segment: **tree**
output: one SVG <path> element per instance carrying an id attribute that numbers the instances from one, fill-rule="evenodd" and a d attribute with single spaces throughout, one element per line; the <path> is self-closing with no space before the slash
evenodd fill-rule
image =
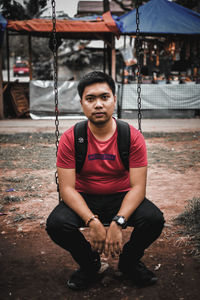
<path id="1" fill-rule="evenodd" d="M 110 7 L 109 0 L 103 0 L 103 11 L 106 12 L 110 10 Z"/>
<path id="2" fill-rule="evenodd" d="M 194 10 L 198 12 L 200 12 L 200 4 L 199 0 L 177 0 L 175 1 L 178 5 L 179 4 L 188 8 Z"/>
<path id="3" fill-rule="evenodd" d="M 47 8 L 46 9 L 47 4 L 47 0 L 23 0 L 23 5 L 18 2 L 19 1 L 13 0 L 0 0 L 0 9 L 2 14 L 6 19 L 17 20 L 23 20 L 27 19 L 38 18 Z"/>
<path id="4" fill-rule="evenodd" d="M 138 1 L 139 6 L 148 2 L 149 1 L 137 0 L 112 0 L 115 2 L 125 11 L 129 11 L 134 9 L 136 4 L 136 1 Z M 200 12 L 200 1 L 198 0 L 171 0 L 174 1 L 176 3 L 181 5 L 187 8 L 194 10 L 198 12 Z"/>
<path id="5" fill-rule="evenodd" d="M 137 1 L 138 1 L 138 4 L 139 6 L 149 1 L 136 0 L 114 0 L 114 2 L 115 2 L 125 11 L 130 11 L 134 9 L 136 5 Z"/>

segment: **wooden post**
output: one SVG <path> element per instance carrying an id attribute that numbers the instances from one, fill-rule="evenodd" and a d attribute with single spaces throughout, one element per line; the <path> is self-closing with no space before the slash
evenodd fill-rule
<path id="1" fill-rule="evenodd" d="M 115 37 L 116 36 L 112 35 L 112 43 L 111 58 L 111 62 L 112 60 L 111 65 L 111 74 L 113 79 L 115 80 L 116 78 L 116 58 L 115 43 Z"/>
<path id="2" fill-rule="evenodd" d="M 112 69 L 112 39 L 111 34 L 108 38 L 107 48 L 107 52 L 108 66 L 108 73 L 111 77 Z"/>
<path id="3" fill-rule="evenodd" d="M 105 74 L 107 70 L 107 59 L 109 60 L 108 63 L 108 71 L 111 76 L 111 70 L 110 66 L 111 62 L 111 55 L 109 55 L 109 50 L 107 44 L 107 42 L 106 44 L 104 40 L 104 62 L 103 69 Z M 104 13 L 110 10 L 110 5 L 109 0 L 103 0 L 103 11 Z"/>
<path id="4" fill-rule="evenodd" d="M 103 56 L 103 72 L 106 73 L 106 56 L 107 46 L 104 40 Z"/>
<path id="5" fill-rule="evenodd" d="M 10 81 L 10 56 L 9 41 L 9 34 L 7 29 L 6 32 L 6 42 L 7 56 L 7 72 L 8 76 L 7 74 L 7 80 L 9 84 Z"/>
<path id="6" fill-rule="evenodd" d="M 103 11 L 106 12 L 110 10 L 110 5 L 109 0 L 103 0 Z"/>
<path id="7" fill-rule="evenodd" d="M 31 81 L 32 79 L 32 45 L 31 40 L 31 36 L 30 33 L 28 37 L 29 47 L 29 77 Z"/>
<path id="8" fill-rule="evenodd" d="M 0 119 L 4 119 L 4 112 L 3 97 L 3 87 L 2 72 L 2 47 L 0 47 Z"/>

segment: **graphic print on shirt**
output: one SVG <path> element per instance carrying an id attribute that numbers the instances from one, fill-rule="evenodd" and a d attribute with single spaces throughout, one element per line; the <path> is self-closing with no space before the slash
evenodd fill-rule
<path id="1" fill-rule="evenodd" d="M 88 159 L 89 161 L 98 160 L 106 160 L 115 161 L 116 157 L 116 155 L 110 154 L 106 154 L 94 153 L 96 154 L 92 154 L 88 155 Z"/>

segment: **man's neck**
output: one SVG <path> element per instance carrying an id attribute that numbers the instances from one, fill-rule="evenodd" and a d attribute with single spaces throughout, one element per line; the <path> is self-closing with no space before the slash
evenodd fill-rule
<path id="1" fill-rule="evenodd" d="M 112 117 L 109 121 L 103 124 L 95 124 L 89 121 L 88 124 L 89 127 L 92 133 L 98 140 L 105 141 L 112 137 L 116 129 L 116 123 L 114 119 Z"/>

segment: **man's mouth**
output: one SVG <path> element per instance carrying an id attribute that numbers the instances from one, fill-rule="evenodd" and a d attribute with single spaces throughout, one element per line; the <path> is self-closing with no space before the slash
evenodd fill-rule
<path id="1" fill-rule="evenodd" d="M 97 117 L 101 117 L 106 114 L 103 112 L 97 112 L 92 114 L 95 115 Z"/>

